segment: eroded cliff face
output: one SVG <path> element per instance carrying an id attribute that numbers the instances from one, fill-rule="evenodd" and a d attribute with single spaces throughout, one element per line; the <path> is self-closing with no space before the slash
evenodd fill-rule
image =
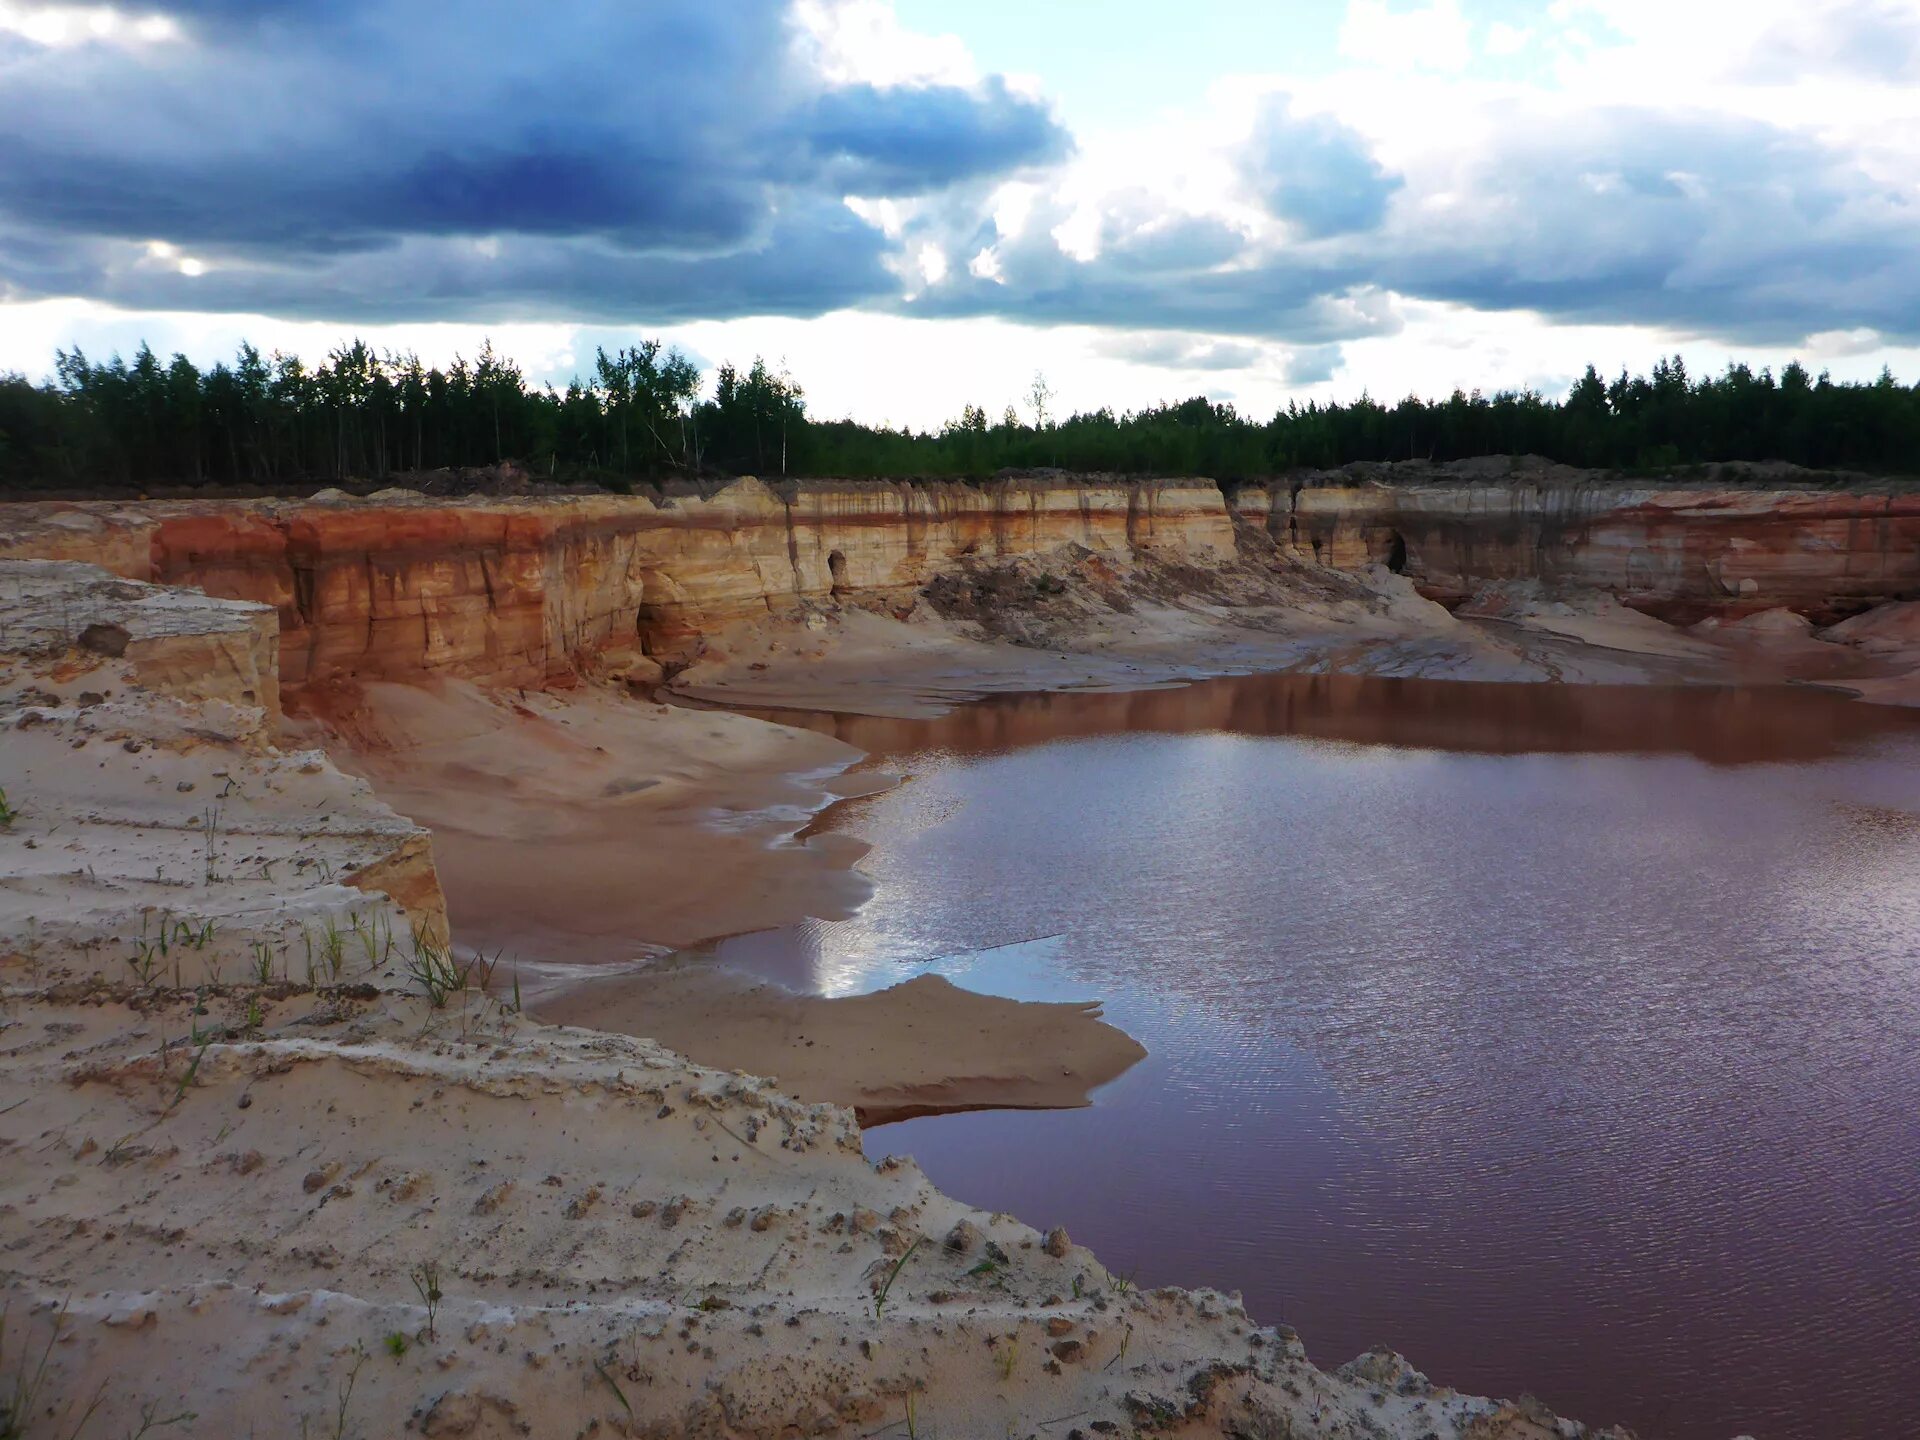
<path id="1" fill-rule="evenodd" d="M 1379 564 L 1407 574 L 1427 597 L 1455 606 L 1491 583 L 1524 580 L 1612 594 L 1626 604 L 1677 623 L 1786 606 L 1824 625 L 1882 603 L 1920 597 L 1920 488 L 1896 485 L 1847 489 L 1635 485 L 1597 479 L 1560 467 L 1496 460 L 1457 466 L 1369 466 L 1240 488 L 1230 499 L 1214 483 L 1079 477 L 969 484 L 811 481 L 777 488 L 746 478 L 702 497 L 569 496 L 449 501 L 423 499 L 37 504 L 15 506 L 0 530 L 0 555 L 83 560 L 127 576 L 270 605 L 279 613 L 281 675 L 292 686 L 335 677 L 411 680 L 443 675 L 530 687 L 571 675 L 588 651 L 634 646 L 670 665 L 693 658 L 707 638 L 731 625 L 840 601 L 903 616 L 933 579 L 1082 546 L 1113 571 L 1117 594 L 1141 560 L 1186 567 L 1189 575 L 1248 558 L 1353 570 Z"/>
<path id="2" fill-rule="evenodd" d="M 1236 507 L 1303 558 L 1342 569 L 1382 563 L 1407 574 L 1427 597 L 1456 606 L 1486 585 L 1519 579 L 1611 594 L 1627 605 L 1676 624 L 1786 607 L 1823 626 L 1884 603 L 1920 596 L 1920 489 L 1896 483 L 1856 489 L 1640 484 L 1601 480 L 1558 466 L 1500 468 L 1478 461 L 1474 466 L 1369 466 L 1281 481 L 1237 495 Z"/>
<path id="3" fill-rule="evenodd" d="M 967 559 L 1010 560 L 1076 543 L 1125 563 L 1140 552 L 1175 553 L 1203 563 L 1232 555 L 1235 526 L 1217 488 L 1207 482 L 1007 482 L 981 487 L 958 484 L 812 483 L 781 492 L 747 478 L 704 498 L 578 497 L 470 501 L 85 503 L 19 506 L 0 538 L 0 555 L 82 559 L 127 576 L 270 604 L 280 615 L 282 677 L 294 685 L 338 675 L 407 680 L 437 674 L 532 686 L 569 672 L 583 650 L 632 643 L 668 662 L 689 657 L 703 637 L 734 623 L 840 598 L 904 609 L 927 580 Z"/>

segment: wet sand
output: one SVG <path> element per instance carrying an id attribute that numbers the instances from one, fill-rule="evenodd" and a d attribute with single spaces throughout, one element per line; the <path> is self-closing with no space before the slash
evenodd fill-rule
<path id="1" fill-rule="evenodd" d="M 797 918 L 849 915 L 869 890 L 851 868 L 866 848 L 851 836 L 804 844 L 793 837 L 820 808 L 875 781 L 838 782 L 862 752 L 817 734 L 721 712 L 695 712 L 636 699 L 611 688 L 591 685 L 555 692 L 489 692 L 458 681 L 427 686 L 371 685 L 302 697 L 308 716 L 332 750 L 398 810 L 430 828 L 450 918 L 462 943 L 491 954 L 558 965 L 606 965 Z"/>
<path id="2" fill-rule="evenodd" d="M 703 959 L 665 959 L 685 945 L 811 918 L 847 918 L 871 890 L 854 865 L 867 851 L 855 836 L 801 834 L 826 804 L 892 785 L 884 773 L 845 774 L 863 752 L 823 735 L 731 713 L 658 705 L 601 685 L 519 697 L 452 682 L 426 687 L 372 684 L 306 698 L 309 724 L 394 807 L 429 828 L 450 919 L 462 944 L 499 958 L 496 989 L 519 983 L 522 1000 L 539 1019 L 652 1038 L 705 1065 L 777 1076 L 784 1090 L 806 1101 L 848 1104 L 870 1122 L 982 1107 L 1074 1108 L 1145 1055 L 1139 1044 L 1099 1018 L 1098 1002 L 1031 1004 L 980 995 L 928 978 L 858 999 L 821 999 L 754 982 Z"/>
<path id="3" fill-rule="evenodd" d="M 1145 1057 L 1145 1048 L 1103 1019 L 1098 1002 L 1025 1002 L 974 993 L 929 974 L 871 994 L 837 998 L 802 995 L 705 964 L 582 983 L 537 1007 L 543 1021 L 645 1035 L 705 1065 L 768 1076 L 783 1092 L 808 1101 L 852 1106 L 865 1126 L 927 1115 L 978 1109 L 1063 1109 L 1087 1106 L 1091 1093 Z"/>
<path id="4" fill-rule="evenodd" d="M 592 681 L 554 692 L 489 692 L 468 684 L 329 686 L 301 696 L 309 727 L 399 810 L 429 828 L 451 921 L 462 943 L 503 959 L 534 1014 L 660 1039 L 701 1063 L 778 1075 L 792 1094 L 856 1106 L 869 1122 L 951 1110 L 1077 1106 L 1145 1053 L 1086 1006 L 1033 1006 L 927 985 L 848 1002 L 749 984 L 707 959 L 656 963 L 689 946 L 797 922 L 848 919 L 871 894 L 861 837 L 812 823 L 833 801 L 884 790 L 897 779 L 863 757 L 908 749 L 934 716 L 945 744 L 988 749 L 1094 733 L 1211 730 L 1312 735 L 1364 743 L 1388 735 L 1450 749 L 1502 748 L 1523 732 L 1545 749 L 1632 750 L 1699 719 L 1700 704 L 1654 682 L 1778 676 L 1786 661 L 1859 664 L 1845 647 L 1744 625 L 1737 636 L 1688 634 L 1613 605 L 1569 616 L 1528 603 L 1484 622 L 1463 621 L 1385 580 L 1378 611 L 1341 602 L 1266 631 L 1180 611 L 1155 616 L 1156 641 L 1101 632 L 1071 654 L 967 639 L 946 623 L 902 624 L 852 610 L 817 625 L 744 630 L 676 682 L 672 706 Z M 1732 688 L 1715 691 L 1708 744 L 1746 733 L 1762 750 L 1776 743 L 1768 720 L 1793 707 Z M 1431 702 L 1374 674 L 1432 670 L 1478 683 L 1475 707 Z M 1552 680 L 1631 682 L 1629 703 L 1599 708 Z M 1373 673 L 1207 680 L 1222 671 L 1301 667 Z M 1070 707 L 1033 692 L 1077 692 Z"/>

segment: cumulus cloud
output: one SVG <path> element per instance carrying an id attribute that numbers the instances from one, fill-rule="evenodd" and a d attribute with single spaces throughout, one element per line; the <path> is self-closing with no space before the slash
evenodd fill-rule
<path id="1" fill-rule="evenodd" d="M 544 303 L 612 318 L 693 302 L 685 286 L 705 285 L 708 314 L 786 311 L 872 299 L 890 289 L 878 237 L 840 204 L 843 195 L 916 195 L 1058 159 L 1068 140 L 1044 105 L 991 78 L 974 84 L 834 82 L 811 63 L 784 4 L 738 0 L 723 9 L 690 0 L 532 8 L 513 0 L 468 0 L 455 14 L 436 7 L 257 0 L 162 0 L 161 13 L 179 23 L 172 42 L 146 52 L 98 42 L 15 45 L 0 73 L 0 278 L 14 294 L 76 293 L 126 303 L 193 308 L 237 305 L 345 318 L 391 311 L 412 296 L 421 311 Z M 180 248 L 203 273 L 137 263 L 154 240 Z"/>
<path id="2" fill-rule="evenodd" d="M 1825 9 L 1801 9 L 1760 32 L 1740 69 L 1744 78 L 1768 84 L 1791 84 L 1814 75 L 1854 76 L 1885 82 L 1920 82 L 1920 12 L 1907 0 L 1848 0 Z"/>
<path id="3" fill-rule="evenodd" d="M 1197 371 L 1228 371 L 1244 369 L 1257 364 L 1265 353 L 1261 345 L 1201 336 L 1165 333 L 1120 336 L 1106 347 L 1107 353 L 1131 363 L 1161 368 Z"/>
<path id="4" fill-rule="evenodd" d="M 1867 326 L 1902 336 L 1920 335 L 1920 274 L 1910 262 L 1920 245 L 1920 213 L 1910 189 L 1873 177 L 1846 153 L 1760 121 L 1716 114 L 1660 112 L 1642 108 L 1588 109 L 1569 116 L 1516 105 L 1491 141 L 1448 173 L 1435 175 L 1404 231 L 1373 247 L 1375 280 L 1400 293 L 1494 309 L 1530 309 L 1562 320 L 1653 323 L 1731 338 L 1788 342 L 1813 330 Z"/>
<path id="5" fill-rule="evenodd" d="M 1920 335 L 1920 209 L 1915 189 L 1870 173 L 1853 154 L 1805 134 L 1741 116 L 1620 106 L 1575 108 L 1518 97 L 1487 108 L 1485 133 L 1473 146 L 1422 153 L 1400 173 L 1387 171 L 1355 132 L 1326 117 L 1303 118 L 1285 96 L 1263 107 L 1242 166 L 1260 181 L 1275 222 L 1264 230 L 1241 219 L 1189 214 L 1140 189 L 1032 203 L 1018 235 L 972 243 L 966 253 L 990 257 L 901 302 L 909 313 L 931 316 L 997 314 L 1032 321 L 1268 338 L 1307 348 L 1395 332 L 1402 324 L 1398 299 L 1445 301 L 1491 311 L 1530 311 L 1561 322 L 1646 325 L 1753 343 L 1790 344 L 1814 331 L 1868 328 L 1895 342 Z M 1327 351 L 1306 363 L 1318 373 L 1331 362 Z"/>
<path id="6" fill-rule="evenodd" d="M 1404 182 L 1381 166 L 1363 136 L 1329 116 L 1298 114 L 1290 97 L 1281 94 L 1270 97 L 1260 112 L 1244 156 L 1246 176 L 1271 213 L 1291 223 L 1305 237 L 1315 239 L 1377 227 L 1384 218 L 1389 200 Z"/>

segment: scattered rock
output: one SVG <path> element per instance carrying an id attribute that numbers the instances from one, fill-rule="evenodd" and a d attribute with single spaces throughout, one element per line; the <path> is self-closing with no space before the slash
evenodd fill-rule
<path id="1" fill-rule="evenodd" d="M 131 640 L 131 635 L 128 629 L 118 624 L 109 622 L 97 622 L 86 626 L 78 635 L 78 645 L 84 650 L 111 658 L 118 658 L 124 655 Z"/>
<path id="2" fill-rule="evenodd" d="M 511 1194 L 516 1186 L 511 1179 L 497 1182 L 484 1191 L 476 1200 L 473 1206 L 473 1213 L 477 1215 L 487 1215 L 495 1213 Z"/>

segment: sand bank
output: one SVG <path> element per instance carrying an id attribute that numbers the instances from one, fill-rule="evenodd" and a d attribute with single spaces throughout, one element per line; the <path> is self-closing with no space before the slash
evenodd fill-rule
<path id="1" fill-rule="evenodd" d="M 815 917 L 844 919 L 870 891 L 854 866 L 866 847 L 848 835 L 797 836 L 814 814 L 832 799 L 891 783 L 891 777 L 843 773 L 862 753 L 827 736 L 732 714 L 656 704 L 596 683 L 550 693 L 487 692 L 460 681 L 336 688 L 304 697 L 306 723 L 388 800 L 433 830 L 439 879 L 461 943 L 501 960 L 494 984 L 545 1019 L 654 1038 L 705 1064 L 778 1076 L 789 1094 L 853 1107 L 868 1121 L 987 1106 L 1077 1106 L 1145 1054 L 1136 1043 L 1098 1018 L 1098 1005 L 1040 1005 L 978 995 L 929 978 L 859 999 L 821 999 L 755 983 L 698 960 L 636 970 L 632 964 L 695 942 Z"/>
<path id="2" fill-rule="evenodd" d="M 873 994 L 834 998 L 799 996 L 775 986 L 704 967 L 669 969 L 579 985 L 537 1007 L 542 1019 L 651 1037 L 703 1064 L 764 1074 L 789 1095 L 851 1107 L 866 1126 L 933 1113 L 986 1108 L 1073 1108 L 1087 1105 L 1092 1090 L 1118 1076 L 1147 1053 L 1135 1040 L 1100 1019 L 1099 1004 L 1022 1002 L 965 991 L 936 975 L 924 975 Z"/>
<path id="3" fill-rule="evenodd" d="M 612 687 L 588 684 L 562 691 L 487 691 L 467 682 L 445 681 L 416 686 L 382 683 L 307 691 L 301 702 L 306 732 L 371 781 L 387 801 L 434 832 L 443 890 L 463 944 L 545 963 L 610 963 L 811 915 L 843 917 L 866 895 L 865 881 L 851 871 L 862 847 L 840 838 L 811 845 L 794 838 L 816 811 L 837 797 L 836 781 L 861 752 L 823 736 L 723 713 L 707 713 L 639 700 Z"/>

